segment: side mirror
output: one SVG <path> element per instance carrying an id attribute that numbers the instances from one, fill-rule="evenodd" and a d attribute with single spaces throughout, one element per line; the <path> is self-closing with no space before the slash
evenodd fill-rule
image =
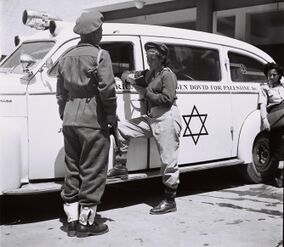
<path id="1" fill-rule="evenodd" d="M 52 58 L 50 58 L 50 57 L 46 60 L 45 65 L 49 71 L 53 66 L 54 64 Z"/>
<path id="2" fill-rule="evenodd" d="M 36 63 L 36 61 L 31 55 L 25 54 L 21 54 L 20 58 L 20 62 L 23 68 L 23 72 L 27 73 L 31 73 L 30 71 L 30 67 Z"/>
<path id="3" fill-rule="evenodd" d="M 26 74 L 20 78 L 21 83 L 26 84 L 28 84 L 33 77 L 33 73 L 31 72 L 30 72 Z"/>

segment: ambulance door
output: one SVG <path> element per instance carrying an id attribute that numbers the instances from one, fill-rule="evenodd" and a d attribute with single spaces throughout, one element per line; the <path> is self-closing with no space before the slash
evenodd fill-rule
<path id="1" fill-rule="evenodd" d="M 43 179 L 63 177 L 65 173 L 64 166 L 64 150 L 63 145 L 62 122 L 59 117 L 58 108 L 56 97 L 56 90 L 58 62 L 59 58 L 78 43 L 79 39 L 75 39 L 65 43 L 52 54 L 49 60 L 54 62 L 54 64 L 51 69 L 44 65 L 36 74 L 34 78 L 30 82 L 28 86 L 28 108 L 29 158 L 29 179 Z"/>
<path id="2" fill-rule="evenodd" d="M 237 151 L 239 135 L 244 122 L 249 115 L 253 112 L 258 109 L 258 97 L 260 86 L 261 84 L 266 82 L 266 78 L 263 70 L 263 66 L 266 62 L 265 60 L 255 55 L 245 51 L 238 49 L 228 48 L 224 48 L 227 57 L 229 70 L 229 81 L 231 85 L 230 89 L 231 93 L 232 101 L 232 109 L 233 115 L 232 119 L 233 123 L 234 137 L 233 154 L 237 156 Z"/>
<path id="3" fill-rule="evenodd" d="M 141 46 L 139 37 L 129 36 L 118 36 L 104 36 L 100 46 L 109 52 L 112 60 L 113 70 L 115 76 L 116 82 L 117 104 L 117 113 L 121 121 L 127 120 L 132 118 L 139 117 L 145 110 L 145 104 L 135 89 L 126 84 L 123 84 L 120 78 L 123 71 L 128 70 L 143 70 L 143 63 L 141 51 Z M 147 138 L 137 138 L 130 141 L 127 159 L 127 166 L 129 171 L 139 170 L 143 170 L 147 168 Z"/>
<path id="4" fill-rule="evenodd" d="M 143 37 L 142 40 L 143 45 L 148 42 L 163 42 L 169 47 L 169 65 L 178 77 L 177 96 L 177 103 L 182 119 L 182 126 L 179 159 L 179 164 L 182 165 L 203 162 L 207 162 L 229 158 L 231 157 L 232 143 L 231 120 L 231 109 L 230 92 L 224 92 L 223 87 L 223 83 L 226 79 L 225 66 L 221 61 L 222 48 L 216 45 L 193 41 L 187 41 L 183 39 L 159 38 L 153 38 Z M 159 167 L 160 163 L 155 145 L 152 139 L 150 150 L 151 150 L 150 167 Z M 146 62 L 146 55 L 144 51 L 144 58 Z"/>

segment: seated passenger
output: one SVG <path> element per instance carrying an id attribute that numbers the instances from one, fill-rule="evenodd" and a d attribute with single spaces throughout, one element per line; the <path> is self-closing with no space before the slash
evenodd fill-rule
<path id="1" fill-rule="evenodd" d="M 264 68 L 264 72 L 268 80 L 268 85 L 262 86 L 261 90 L 260 101 L 260 110 L 263 127 L 263 129 L 269 132 L 270 140 L 270 144 L 272 159 L 277 160 L 284 160 L 284 85 L 281 81 L 281 77 L 283 76 L 283 68 L 277 64 L 273 63 L 267 63 Z M 283 188 L 283 168 L 279 178 L 276 178 L 276 185 Z M 274 112 L 278 110 L 277 121 L 274 121 L 268 114 Z"/>

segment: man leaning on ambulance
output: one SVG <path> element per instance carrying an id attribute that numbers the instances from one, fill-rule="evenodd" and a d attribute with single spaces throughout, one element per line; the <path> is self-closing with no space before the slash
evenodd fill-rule
<path id="1" fill-rule="evenodd" d="M 106 233 L 109 230 L 107 225 L 98 221 L 95 219 L 97 207 L 104 192 L 107 174 L 108 157 L 110 145 L 109 130 L 108 125 L 116 126 L 117 122 L 116 117 L 116 104 L 115 81 L 112 69 L 112 63 L 109 53 L 99 47 L 102 36 L 102 30 L 103 18 L 102 14 L 96 11 L 84 13 L 77 19 L 73 32 L 80 35 L 80 40 L 76 47 L 63 56 L 59 63 L 57 86 L 57 98 L 60 116 L 63 121 L 63 129 L 65 154 L 65 163 L 66 171 L 65 180 L 61 194 L 64 204 L 64 210 L 67 216 L 67 235 L 81 237 Z"/>

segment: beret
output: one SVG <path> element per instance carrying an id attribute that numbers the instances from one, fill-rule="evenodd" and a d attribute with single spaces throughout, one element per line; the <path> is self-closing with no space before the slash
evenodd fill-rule
<path id="1" fill-rule="evenodd" d="M 150 42 L 146 43 L 144 47 L 146 51 L 150 49 L 154 49 L 158 51 L 161 55 L 166 56 L 167 56 L 169 52 L 168 48 L 165 44 L 156 42 Z"/>
<path id="2" fill-rule="evenodd" d="M 95 31 L 102 25 L 103 21 L 103 16 L 100 12 L 96 11 L 89 11 L 91 12 L 86 12 L 82 13 L 80 17 L 76 20 L 76 23 L 73 29 L 74 33 L 81 35 L 83 35 L 91 33 Z"/>

